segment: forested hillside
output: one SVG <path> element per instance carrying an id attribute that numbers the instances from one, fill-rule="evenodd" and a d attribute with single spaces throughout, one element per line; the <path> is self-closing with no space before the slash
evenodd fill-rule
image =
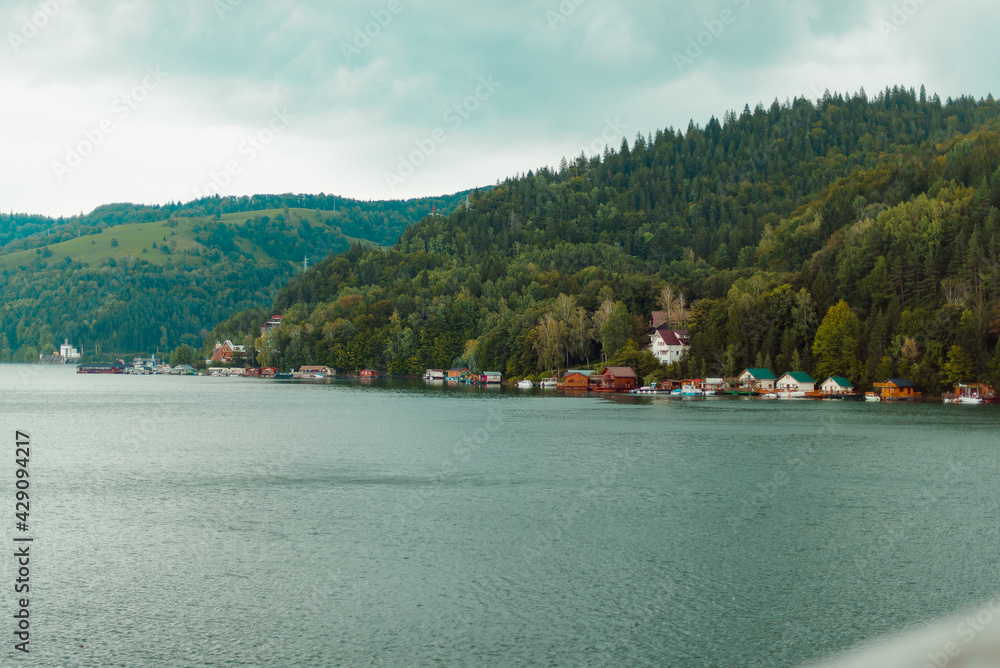
<path id="1" fill-rule="evenodd" d="M 307 257 L 315 262 L 333 252 L 345 252 L 353 242 L 371 247 L 394 244 L 405 229 L 435 209 L 448 212 L 465 200 L 465 192 L 445 197 L 393 202 L 363 202 L 325 195 L 287 195 L 205 199 L 183 205 L 147 206 L 124 204 L 103 206 L 84 216 L 58 219 L 12 214 L 0 217 L 0 361 L 34 361 L 67 337 L 87 354 L 101 356 L 170 350 L 182 342 L 199 348 L 209 328 L 233 313 L 272 302 L 279 288 L 302 267 Z"/>
<path id="2" fill-rule="evenodd" d="M 954 381 L 996 378 L 998 370 L 1000 235 L 1000 128 L 993 98 L 947 100 L 899 88 L 876 95 L 827 95 L 817 102 L 801 99 L 714 118 L 704 125 L 640 136 L 601 156 L 580 157 L 508 180 L 446 217 L 428 218 L 408 229 L 389 252 L 358 247 L 331 256 L 280 291 L 273 310 L 285 314 L 285 325 L 254 343 L 259 362 L 289 367 L 316 362 L 347 370 L 371 366 L 399 374 L 460 363 L 520 376 L 611 358 L 636 364 L 644 374 L 682 376 L 733 375 L 749 365 L 847 376 L 861 386 L 893 375 L 908 376 L 932 392 Z M 649 314 L 654 309 L 669 310 L 675 323 L 691 329 L 693 349 L 679 368 L 658 368 L 636 350 L 646 344 Z"/>

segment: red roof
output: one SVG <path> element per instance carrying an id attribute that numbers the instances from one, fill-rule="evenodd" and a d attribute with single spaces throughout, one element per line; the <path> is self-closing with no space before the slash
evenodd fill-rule
<path id="1" fill-rule="evenodd" d="M 689 345 L 689 341 L 686 330 L 674 330 L 666 326 L 655 328 L 655 332 L 659 333 L 665 344 L 669 346 L 685 346 Z"/>
<path id="2" fill-rule="evenodd" d="M 635 371 L 629 367 L 607 367 L 602 375 L 610 375 L 617 378 L 637 378 Z"/>

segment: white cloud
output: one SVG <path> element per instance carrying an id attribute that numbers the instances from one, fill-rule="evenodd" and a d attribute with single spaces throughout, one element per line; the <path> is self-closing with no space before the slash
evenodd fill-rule
<path id="1" fill-rule="evenodd" d="M 0 85 L 10 103 L 0 108 L 0 146 L 6 159 L 0 170 L 0 208 L 54 214 L 74 213 L 108 201 L 185 199 L 279 108 L 286 107 L 299 118 L 229 186 L 240 193 L 315 190 L 370 198 L 450 192 L 577 155 L 615 117 L 628 126 L 627 137 L 723 115 L 727 110 L 797 95 L 818 96 L 822 90 L 855 91 L 863 85 L 870 94 L 893 84 L 926 87 L 944 96 L 989 94 L 998 63 L 990 32 L 1000 14 L 1000 7 L 980 1 L 956 5 L 928 0 L 886 39 L 876 27 L 902 1 L 848 0 L 835 6 L 816 0 L 770 4 L 741 0 L 666 7 L 632 0 L 563 0 L 564 20 L 551 30 L 545 11 L 560 11 L 560 2 L 520 2 L 471 8 L 458 2 L 401 1 L 403 9 L 354 59 L 346 60 L 340 46 L 386 5 L 317 1 L 241 3 L 221 19 L 209 3 L 189 0 L 166 4 L 143 0 L 69 0 L 18 52 L 0 47 Z M 401 188 L 388 190 L 383 176 L 412 145 L 440 125 L 445 110 L 471 93 L 481 75 L 504 83 Z M 71 176 L 54 182 L 51 165 L 109 114 L 110 104 L 140 83 L 148 66 L 159 66 L 171 76 L 126 119 L 116 119 L 115 130 Z M 678 73 L 673 55 L 726 8 L 738 17 L 689 67 Z M 0 28 L 16 32 L 34 3 L 0 12 Z"/>

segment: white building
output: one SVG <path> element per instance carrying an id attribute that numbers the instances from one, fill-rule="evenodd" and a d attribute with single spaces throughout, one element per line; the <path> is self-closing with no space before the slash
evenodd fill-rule
<path id="1" fill-rule="evenodd" d="M 841 377 L 830 377 L 821 384 L 819 389 L 824 393 L 829 394 L 853 394 L 855 389 L 853 385 L 845 378 Z"/>
<path id="2" fill-rule="evenodd" d="M 775 384 L 777 379 L 770 370 L 761 368 L 747 368 L 737 379 L 739 386 L 743 389 L 769 392 L 774 390 Z"/>
<path id="3" fill-rule="evenodd" d="M 650 350 L 662 364 L 672 364 L 679 361 L 690 347 L 686 331 L 672 329 L 666 326 L 661 326 L 652 330 Z"/>
<path id="4" fill-rule="evenodd" d="M 77 360 L 81 357 L 79 351 L 69 343 L 67 338 L 60 347 L 59 355 L 65 361 Z"/>
<path id="5" fill-rule="evenodd" d="M 810 376 L 803 372 L 788 372 L 777 381 L 776 388 L 779 392 L 813 392 L 815 389 L 815 380 Z"/>

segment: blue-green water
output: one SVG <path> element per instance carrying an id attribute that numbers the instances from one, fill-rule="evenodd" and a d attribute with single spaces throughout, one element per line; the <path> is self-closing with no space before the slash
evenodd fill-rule
<path id="1" fill-rule="evenodd" d="M 988 599 L 1000 592 L 1000 455 L 998 407 L 575 397 L 516 392 L 422 389 L 417 385 L 282 382 L 247 379 L 75 376 L 69 368 L 2 366 L 0 370 L 1 425 L 8 453 L 0 469 L 5 544 L 14 537 L 14 429 L 32 434 L 31 483 L 31 664 L 45 666 L 612 666 L 792 666 Z M 13 658 L 14 559 L 3 558 L 0 569 L 0 616 L 7 619 L 1 656 Z"/>

